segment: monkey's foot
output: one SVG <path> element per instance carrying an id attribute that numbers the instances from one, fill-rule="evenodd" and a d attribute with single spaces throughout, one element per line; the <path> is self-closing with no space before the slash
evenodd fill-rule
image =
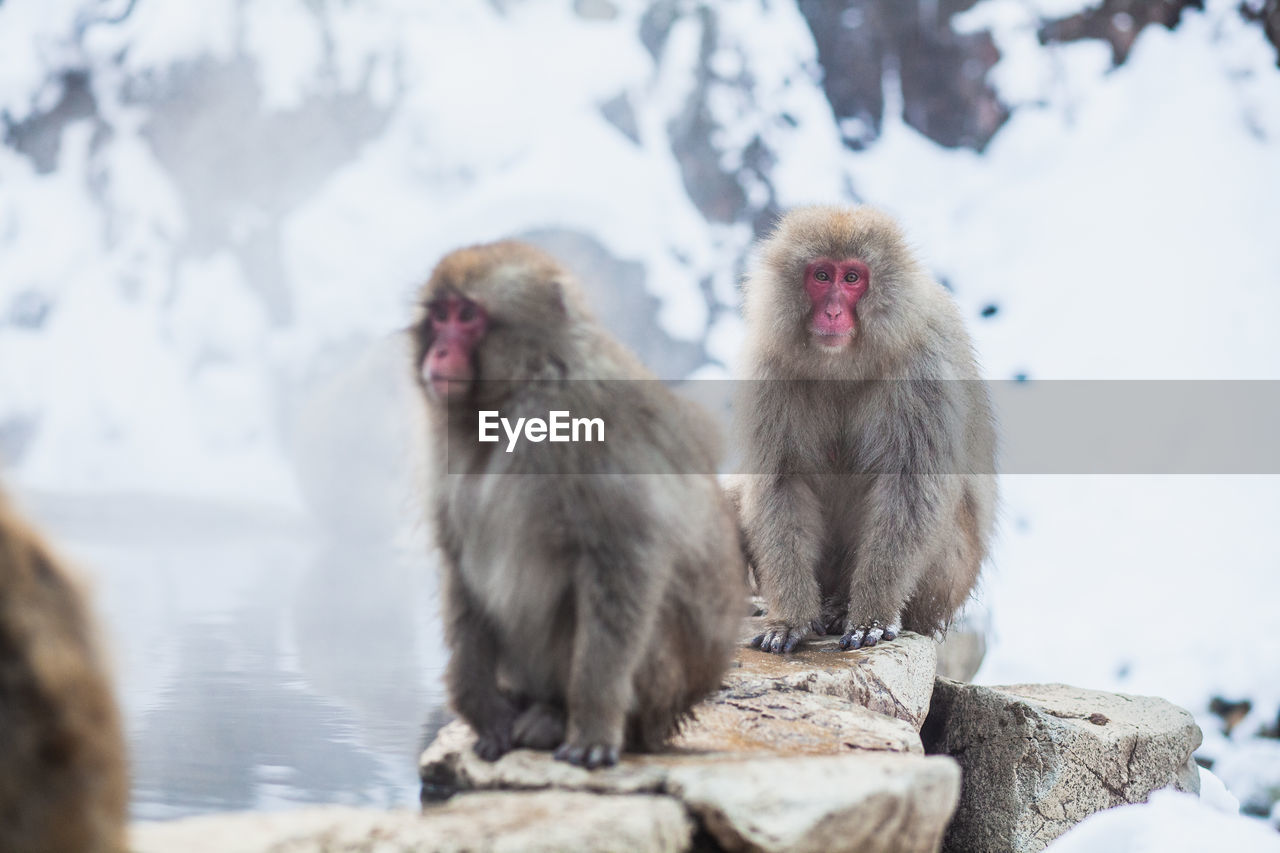
<path id="1" fill-rule="evenodd" d="M 873 646 L 882 640 L 889 641 L 894 639 L 897 635 L 897 628 L 873 619 L 870 623 L 846 626 L 846 631 L 839 644 L 842 649 L 849 650 Z"/>
<path id="2" fill-rule="evenodd" d="M 811 620 L 806 626 L 794 626 L 783 623 L 769 624 L 764 633 L 756 636 L 751 642 L 751 646 L 770 653 L 787 654 L 793 652 L 798 644 L 811 633 L 824 634 L 819 620 Z"/>
<path id="3" fill-rule="evenodd" d="M 551 750 L 563 742 L 565 735 L 565 718 L 563 712 L 553 706 L 540 702 L 536 702 L 518 716 L 514 724 L 514 744 L 519 747 L 541 750 Z"/>
<path id="4" fill-rule="evenodd" d="M 616 765 L 619 759 L 619 747 L 602 744 L 573 744 L 566 742 L 557 747 L 553 758 L 589 769 Z"/>
<path id="5" fill-rule="evenodd" d="M 483 760 L 491 762 L 495 761 L 512 749 L 513 745 L 511 727 L 503 728 L 499 727 L 483 733 L 477 732 L 477 738 L 473 748 L 474 752 Z"/>

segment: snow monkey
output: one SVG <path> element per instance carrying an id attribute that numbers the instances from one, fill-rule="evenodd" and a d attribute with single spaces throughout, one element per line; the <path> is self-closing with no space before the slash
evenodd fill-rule
<path id="1" fill-rule="evenodd" d="M 129 790 L 123 737 L 119 714 L 84 599 L 77 586 L 34 531 L 15 514 L 0 493 L 0 850 L 28 853 L 120 853 L 123 849 Z"/>
<path id="2" fill-rule="evenodd" d="M 853 649 L 893 639 L 901 628 L 927 634 L 942 631 L 973 590 L 987 550 L 995 515 L 995 431 L 987 390 L 979 379 L 970 340 L 954 302 L 913 255 L 896 223 L 872 208 L 809 207 L 790 212 L 759 247 L 757 263 L 745 283 L 746 354 L 744 379 L 735 402 L 735 419 L 743 446 L 744 472 L 737 485 L 747 545 L 769 611 L 765 630 L 752 644 L 768 652 L 789 653 L 808 635 L 841 632 L 840 648 Z"/>
<path id="3" fill-rule="evenodd" d="M 555 749 L 555 758 L 590 768 L 617 763 L 620 749 L 649 752 L 662 746 L 698 700 L 717 687 L 730 659 L 744 604 L 744 566 L 734 517 L 714 478 L 719 436 L 708 416 L 671 393 L 597 323 L 572 278 L 553 258 L 531 246 L 509 241 L 456 250 L 442 259 L 421 292 L 419 314 L 413 327 L 414 361 L 430 420 L 435 528 L 441 555 L 445 635 L 451 654 L 445 680 L 452 706 L 477 734 L 475 752 L 491 761 L 513 748 Z M 558 412 L 603 421 L 602 441 L 548 441 L 511 447 L 507 440 L 477 440 L 495 411 L 509 424 Z"/>

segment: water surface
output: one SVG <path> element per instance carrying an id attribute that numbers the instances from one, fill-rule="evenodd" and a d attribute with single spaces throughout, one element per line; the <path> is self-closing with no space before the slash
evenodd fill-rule
<path id="1" fill-rule="evenodd" d="M 123 496 L 84 498 L 19 495 L 19 502 L 90 581 L 116 669 L 117 687 L 125 714 L 133 768 L 134 818 L 158 819 L 225 810 L 277 809 L 317 803 L 405 807 L 417 803 L 416 757 L 426 733 L 441 723 L 443 649 L 438 625 L 434 570 L 422 542 L 337 541 L 317 527 L 289 518 L 185 502 Z"/>

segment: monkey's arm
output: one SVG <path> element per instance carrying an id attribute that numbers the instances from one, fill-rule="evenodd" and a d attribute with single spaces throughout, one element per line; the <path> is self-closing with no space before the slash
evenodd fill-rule
<path id="1" fill-rule="evenodd" d="M 555 758 L 590 768 L 616 764 L 624 739 L 627 714 L 632 705 L 634 674 L 642 653 L 652 645 L 649 639 L 656 624 L 666 566 L 656 564 L 632 531 L 629 537 L 608 537 L 606 529 L 579 558 L 575 570 L 576 622 L 567 695 L 568 722 L 565 742 L 556 750 Z"/>
<path id="2" fill-rule="evenodd" d="M 453 559 L 443 556 L 442 587 L 445 638 L 451 652 L 445 675 L 446 683 L 456 711 L 476 732 L 475 753 L 491 762 L 511 750 L 516 710 L 512 702 L 499 691 L 497 681 L 497 639 L 495 630 L 466 589 Z"/>
<path id="3" fill-rule="evenodd" d="M 810 486 L 797 475 L 779 474 L 755 484 L 744 507 L 748 513 L 744 525 L 759 584 L 769 606 L 769 617 L 764 633 L 753 639 L 752 645 L 769 652 L 789 653 L 810 633 L 817 630 L 821 614 L 820 590 L 815 574 L 822 537 L 822 513 L 818 500 Z"/>
<path id="4" fill-rule="evenodd" d="M 858 548 L 851 583 L 848 617 L 840 647 L 854 649 L 895 637 L 903 609 L 929 566 L 931 547 L 939 535 L 946 535 L 943 525 L 961 496 L 957 454 L 963 422 L 955 416 L 953 403 L 943 382 L 903 382 L 893 384 L 894 389 L 908 398 L 886 408 L 886 417 L 894 419 L 878 432 L 887 439 L 876 459 L 870 461 L 873 479 L 863 505 L 858 528 Z"/>

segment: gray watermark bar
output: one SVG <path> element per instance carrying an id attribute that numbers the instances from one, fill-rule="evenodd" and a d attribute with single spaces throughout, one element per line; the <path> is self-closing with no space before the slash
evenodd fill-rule
<path id="1" fill-rule="evenodd" d="M 477 384 L 484 404 L 454 403 L 446 453 L 449 474 L 476 473 L 476 461 L 493 452 L 508 457 L 497 469 L 503 473 L 572 474 L 773 473 L 747 469 L 741 439 L 734 429 L 733 409 L 764 398 L 787 401 L 779 413 L 775 440 L 808 445 L 814 436 L 807 430 L 814 419 L 829 433 L 821 448 L 789 455 L 785 471 L 795 475 L 964 474 L 1140 475 L 1280 475 L 1280 380 L 1122 380 L 956 381 L 878 380 L 863 382 L 808 380 L 700 380 L 661 383 L 677 396 L 702 408 L 721 429 L 724 451 L 713 471 L 703 464 L 678 463 L 645 448 L 656 442 L 646 416 L 657 380 L 548 381 Z M 961 418 L 941 416 L 984 392 L 990 401 L 998 439 L 995 465 L 959 452 L 950 460 L 921 458 L 904 467 L 862 454 L 848 413 L 856 408 L 909 397 L 930 402 L 946 443 L 958 447 L 976 438 Z M 535 419 L 562 424 L 555 434 L 571 436 L 567 441 L 536 440 L 544 432 Z M 495 433 L 495 423 L 515 424 L 527 418 L 517 441 L 506 431 Z M 574 434 L 574 422 L 593 425 Z M 481 410 L 488 430 L 482 441 Z"/>

